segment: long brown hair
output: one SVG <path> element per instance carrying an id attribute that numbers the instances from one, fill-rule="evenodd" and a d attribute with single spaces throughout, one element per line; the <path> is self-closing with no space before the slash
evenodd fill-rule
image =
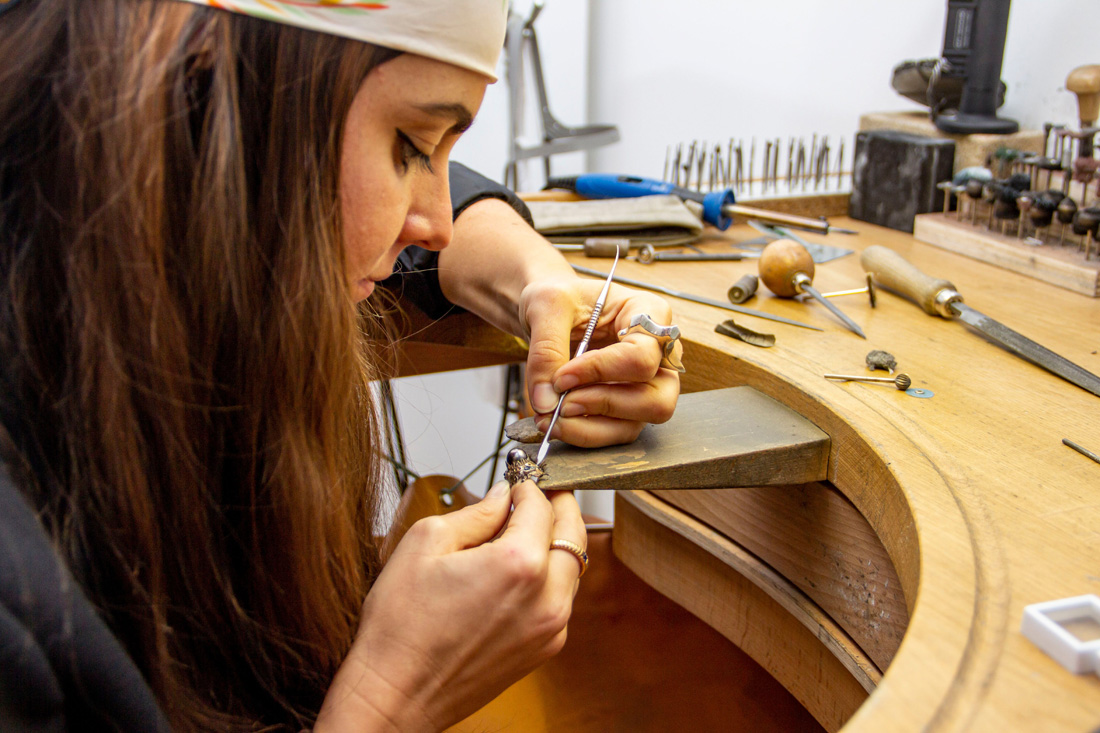
<path id="1" fill-rule="evenodd" d="M 174 726 L 187 729 L 308 725 L 353 637 L 362 600 L 379 564 L 371 533 L 381 470 L 374 451 L 379 433 L 368 386 L 374 375 L 364 343 L 372 318 L 361 318 L 348 295 L 339 225 L 338 166 L 344 119 L 360 83 L 385 54 L 385 49 L 184 3 L 147 0 L 25 0 L 0 19 L 0 417 L 26 470 L 24 486 L 78 580 L 137 662 Z"/>

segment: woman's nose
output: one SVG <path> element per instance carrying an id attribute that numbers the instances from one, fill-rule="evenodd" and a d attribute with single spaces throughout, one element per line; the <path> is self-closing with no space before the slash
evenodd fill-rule
<path id="1" fill-rule="evenodd" d="M 434 173 L 423 178 L 415 187 L 412 204 L 407 215 L 402 239 L 408 243 L 417 245 L 430 250 L 441 250 L 450 243 L 453 232 L 452 210 L 449 190 L 448 167 L 444 165 L 441 173 Z"/>

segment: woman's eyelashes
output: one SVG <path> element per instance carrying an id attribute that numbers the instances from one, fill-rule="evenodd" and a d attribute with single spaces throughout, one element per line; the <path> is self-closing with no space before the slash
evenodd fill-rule
<path id="1" fill-rule="evenodd" d="M 400 130 L 396 130 L 396 134 L 398 139 L 398 160 L 403 170 L 408 171 L 410 165 L 415 164 L 419 166 L 431 174 L 433 171 L 430 156 L 421 151 L 412 141 L 408 135 Z"/>

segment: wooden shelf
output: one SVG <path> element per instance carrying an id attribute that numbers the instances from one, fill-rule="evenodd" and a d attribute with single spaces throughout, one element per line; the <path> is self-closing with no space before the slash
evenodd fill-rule
<path id="1" fill-rule="evenodd" d="M 1091 297 L 1100 297 L 1100 259 L 1095 254 L 1087 260 L 1076 242 L 1064 244 L 1031 244 L 1015 236 L 987 230 L 983 225 L 970 223 L 965 219 L 957 220 L 955 214 L 920 214 L 915 218 L 914 237 L 920 241 Z"/>

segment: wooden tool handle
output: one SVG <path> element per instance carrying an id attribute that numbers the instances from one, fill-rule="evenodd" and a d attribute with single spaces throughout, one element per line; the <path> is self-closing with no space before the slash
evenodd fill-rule
<path id="1" fill-rule="evenodd" d="M 950 312 L 946 310 L 947 302 L 951 300 L 957 301 L 962 300 L 951 282 L 926 275 L 894 251 L 879 245 L 872 245 L 861 253 L 861 264 L 866 271 L 872 274 L 880 286 L 894 291 L 915 301 L 929 314 L 951 317 Z M 949 295 L 946 299 L 941 294 Z"/>
<path id="2" fill-rule="evenodd" d="M 1071 71 L 1067 78 L 1066 88 L 1078 96 L 1079 119 L 1083 127 L 1094 125 L 1100 112 L 1100 65 L 1093 64 L 1077 67 Z"/>
<path id="3" fill-rule="evenodd" d="M 722 207 L 723 213 L 731 217 L 737 215 L 747 218 L 778 225 L 788 226 L 812 231 L 824 234 L 828 234 L 830 226 L 827 220 L 817 219 L 738 204 L 728 204 Z"/>
<path id="4" fill-rule="evenodd" d="M 778 296 L 790 298 L 801 292 L 794 279 L 798 273 L 803 273 L 812 281 L 816 269 L 811 256 L 804 246 L 790 239 L 777 239 L 768 244 L 762 252 L 758 264 L 761 282 Z"/>

